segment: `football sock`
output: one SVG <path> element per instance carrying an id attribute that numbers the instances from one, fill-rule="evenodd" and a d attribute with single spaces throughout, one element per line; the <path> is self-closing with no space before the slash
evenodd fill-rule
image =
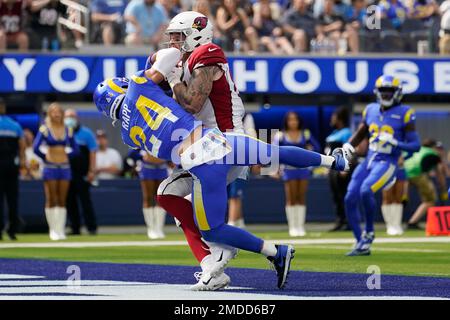
<path id="1" fill-rule="evenodd" d="M 257 253 L 261 253 L 261 250 L 263 246 L 263 240 L 257 237 L 245 230 L 224 223 L 219 226 L 213 229 L 205 231 L 202 230 L 201 233 L 204 239 L 211 242 L 215 242 L 228 245 L 237 248 Z"/>
<path id="2" fill-rule="evenodd" d="M 179 220 L 187 241 L 192 252 L 196 259 L 200 262 L 208 255 L 210 254 L 209 248 L 206 243 L 202 240 L 202 237 L 194 221 L 192 203 L 184 198 L 173 195 L 158 195 L 157 200 L 161 207 L 165 209 L 169 214 Z"/>

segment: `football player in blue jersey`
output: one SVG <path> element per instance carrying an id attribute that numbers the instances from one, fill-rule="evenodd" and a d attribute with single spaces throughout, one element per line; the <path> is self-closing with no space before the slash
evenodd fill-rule
<path id="1" fill-rule="evenodd" d="M 261 164 L 266 165 L 278 162 L 301 168 L 316 166 L 322 166 L 336 170 L 348 170 L 349 166 L 342 149 L 337 149 L 330 157 L 297 147 L 271 145 L 244 134 L 234 133 L 223 133 L 218 129 L 207 129 L 173 99 L 167 96 L 158 85 L 174 67 L 181 57 L 180 51 L 175 48 L 159 50 L 155 63 L 150 69 L 137 72 L 130 80 L 123 78 L 108 79 L 99 84 L 94 93 L 94 101 L 98 109 L 115 121 L 121 121 L 122 140 L 132 148 L 141 148 L 158 158 L 178 163 L 193 176 L 193 186 L 192 195 L 195 221 L 205 241 L 218 243 L 264 255 L 272 262 L 277 273 L 279 288 L 283 288 L 290 268 L 290 263 L 295 251 L 291 245 L 278 245 L 262 240 L 245 230 L 225 224 L 227 209 L 227 173 L 233 166 L 240 165 L 244 166 Z"/>
<path id="2" fill-rule="evenodd" d="M 378 102 L 367 105 L 363 113 L 363 118 L 357 130 L 350 139 L 343 147 L 346 155 L 349 159 L 354 153 L 356 147 L 365 137 L 369 136 L 369 150 L 365 161 L 358 165 L 352 176 L 345 199 L 345 206 L 348 222 L 352 229 L 357 242 L 353 250 L 346 255 L 350 256 L 369 255 L 371 245 L 374 239 L 374 216 L 379 209 L 376 204 L 375 194 L 394 183 L 396 174 L 398 161 L 402 151 L 409 152 L 417 152 L 420 148 L 419 137 L 415 130 L 415 111 L 408 106 L 401 104 L 402 96 L 402 84 L 398 78 L 388 75 L 383 75 L 376 80 L 374 92 Z M 363 233 L 361 229 L 360 222 L 359 202 L 361 202 L 365 216 L 366 225 Z"/>

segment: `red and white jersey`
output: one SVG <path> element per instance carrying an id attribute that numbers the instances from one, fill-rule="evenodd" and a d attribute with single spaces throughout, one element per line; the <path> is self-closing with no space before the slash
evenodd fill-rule
<path id="1" fill-rule="evenodd" d="M 23 15 L 23 11 L 27 2 L 21 0 L 17 0 L 10 6 L 5 3 L 6 2 L 0 1 L 0 28 L 3 28 L 7 34 L 14 34 L 21 31 L 23 26 L 22 23 Z"/>
<path id="2" fill-rule="evenodd" d="M 223 75 L 217 80 L 213 82 L 213 86 L 209 96 L 202 108 L 198 113 L 194 115 L 198 120 L 201 120 L 206 127 L 218 127 L 222 132 L 229 131 L 243 131 L 243 118 L 245 114 L 244 106 L 237 89 L 231 77 L 228 62 L 222 49 L 216 45 L 211 43 L 200 46 L 193 51 L 183 66 L 183 74 L 182 81 L 188 83 L 194 70 L 198 68 L 209 66 L 217 66 L 223 70 Z"/>

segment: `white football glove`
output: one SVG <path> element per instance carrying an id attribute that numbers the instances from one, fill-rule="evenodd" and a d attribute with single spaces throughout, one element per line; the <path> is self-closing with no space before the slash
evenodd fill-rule
<path id="1" fill-rule="evenodd" d="M 151 60 L 154 60 L 152 68 L 159 72 L 165 77 L 169 74 L 174 67 L 178 64 L 181 58 L 181 53 L 178 49 L 174 48 L 166 48 L 160 50 L 154 54 L 151 58 Z"/>
<path id="2" fill-rule="evenodd" d="M 181 67 L 175 67 L 167 74 L 166 79 L 168 82 L 172 90 L 173 90 L 174 86 L 180 83 L 181 83 L 182 69 Z"/>
<path id="3" fill-rule="evenodd" d="M 395 147 L 398 145 L 398 140 L 395 139 L 392 134 L 386 133 L 387 132 L 383 132 L 378 135 L 377 140 L 382 143 L 386 145 L 387 144 L 391 145 Z"/>
<path id="4" fill-rule="evenodd" d="M 344 156 L 345 156 L 347 160 L 350 160 L 353 156 L 355 152 L 355 148 L 349 143 L 345 143 L 342 148 L 344 152 Z"/>

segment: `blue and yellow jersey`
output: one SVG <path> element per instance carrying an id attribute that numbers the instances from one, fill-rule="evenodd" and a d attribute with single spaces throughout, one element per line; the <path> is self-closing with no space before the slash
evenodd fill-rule
<path id="1" fill-rule="evenodd" d="M 405 141 L 405 126 L 415 122 L 415 114 L 413 109 L 405 105 L 400 105 L 392 107 L 382 112 L 379 103 L 370 103 L 365 109 L 363 113 L 363 122 L 367 125 L 369 132 L 369 144 L 368 159 L 375 160 L 383 160 L 392 161 L 396 165 L 401 154 L 401 150 L 391 145 L 380 142 L 377 138 L 379 134 L 384 133 L 391 134 L 397 141 Z"/>
<path id="2" fill-rule="evenodd" d="M 129 85 L 120 113 L 123 141 L 132 148 L 138 148 L 147 150 L 153 156 L 161 159 L 172 160 L 172 150 L 176 146 L 190 134 L 201 123 L 195 123 L 194 117 L 183 109 L 175 100 L 167 96 L 161 88 L 151 80 L 145 77 L 144 71 L 142 70 L 131 76 Z M 123 90 L 120 86 L 117 90 Z"/>

